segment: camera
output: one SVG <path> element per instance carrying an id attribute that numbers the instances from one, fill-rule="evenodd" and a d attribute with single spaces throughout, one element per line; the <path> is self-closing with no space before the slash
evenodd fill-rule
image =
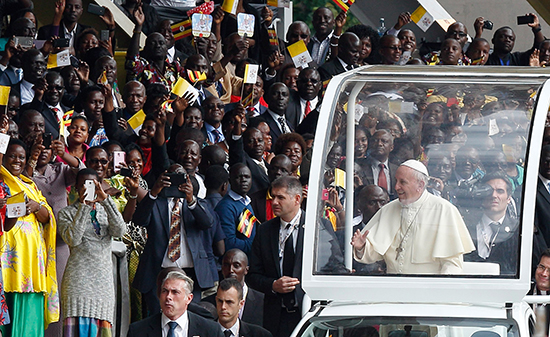
<path id="1" fill-rule="evenodd" d="M 483 29 L 488 30 L 492 30 L 493 28 L 493 22 L 488 20 L 484 20 L 483 27 Z"/>

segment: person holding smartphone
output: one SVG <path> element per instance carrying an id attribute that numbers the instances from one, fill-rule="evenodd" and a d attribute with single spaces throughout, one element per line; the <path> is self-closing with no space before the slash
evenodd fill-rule
<path id="1" fill-rule="evenodd" d="M 126 225 L 112 198 L 103 189 L 96 171 L 86 167 L 78 172 L 75 186 L 78 192 L 79 200 L 59 212 L 59 230 L 63 238 L 70 248 L 70 256 L 63 277 L 61 288 L 61 303 L 63 311 L 63 321 L 65 336 L 85 336 L 84 330 L 93 326 L 100 330 L 110 330 L 114 319 L 115 300 L 114 283 L 111 255 L 111 243 L 113 237 L 120 237 L 126 233 Z M 90 196 L 91 190 L 85 186 L 91 184 L 95 194 Z"/>
<path id="2" fill-rule="evenodd" d="M 532 17 L 532 22 L 527 24 L 531 28 L 534 35 L 534 43 L 532 48 L 524 52 L 512 52 L 513 48 L 514 48 L 516 36 L 513 30 L 507 26 L 502 27 L 496 30 L 491 41 L 493 44 L 493 52 L 488 59 L 486 65 L 507 66 L 529 66 L 529 58 L 537 46 L 545 39 L 537 15 L 531 13 L 527 15 Z"/>

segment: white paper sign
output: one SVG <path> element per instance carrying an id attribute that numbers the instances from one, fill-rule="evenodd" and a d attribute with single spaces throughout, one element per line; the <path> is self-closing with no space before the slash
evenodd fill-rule
<path id="1" fill-rule="evenodd" d="M 239 13 L 237 16 L 238 34 L 243 37 L 252 37 L 254 34 L 254 29 L 255 19 L 254 15 L 250 14 L 243 13 Z"/>
<path id="2" fill-rule="evenodd" d="M 0 153 L 5 154 L 11 137 L 6 134 L 0 133 Z"/>
<path id="3" fill-rule="evenodd" d="M 198 37 L 202 37 L 207 38 L 210 36 L 213 19 L 211 15 L 196 13 L 192 15 L 192 35 Z"/>
<path id="4" fill-rule="evenodd" d="M 495 135 L 499 133 L 499 129 L 497 123 L 495 119 L 490 119 L 489 124 L 489 136 L 491 136 Z"/>

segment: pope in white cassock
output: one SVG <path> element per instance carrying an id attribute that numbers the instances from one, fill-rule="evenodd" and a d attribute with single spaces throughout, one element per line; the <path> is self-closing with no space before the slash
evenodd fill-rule
<path id="1" fill-rule="evenodd" d="M 354 234 L 351 243 L 354 248 L 354 259 L 362 263 L 373 263 L 377 261 L 384 260 L 387 266 L 387 273 L 400 274 L 458 274 L 462 272 L 463 264 L 463 255 L 475 250 L 473 242 L 458 210 L 451 203 L 444 199 L 430 194 L 426 190 L 429 175 L 427 169 L 421 162 L 414 160 L 407 160 L 397 169 L 395 190 L 399 199 L 391 202 L 383 207 L 375 214 L 362 231 L 357 230 Z"/>

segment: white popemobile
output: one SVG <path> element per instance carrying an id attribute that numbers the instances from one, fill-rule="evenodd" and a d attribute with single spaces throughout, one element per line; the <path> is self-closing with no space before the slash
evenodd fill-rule
<path id="1" fill-rule="evenodd" d="M 304 316 L 292 336 L 311 337 L 502 337 L 544 335 L 543 329 L 535 327 L 535 316 L 525 297 L 531 282 L 534 213 L 539 159 L 544 128 L 550 105 L 550 73 L 543 68 L 485 67 L 464 67 L 366 66 L 334 77 L 326 90 L 318 123 L 310 171 L 304 244 L 302 285 L 313 305 L 304 300 Z M 502 231 L 510 235 L 500 243 L 496 233 L 484 258 L 476 251 L 465 255 L 461 273 L 450 275 L 431 274 L 413 275 L 384 273 L 384 262 L 373 266 L 360 266 L 353 258 L 350 242 L 355 227 L 362 222 L 352 196 L 358 177 L 365 177 L 365 166 L 354 154 L 355 129 L 360 125 L 368 129 L 376 127 L 376 122 L 389 118 L 397 120 L 410 136 L 416 155 L 430 168 L 437 153 L 448 151 L 454 166 L 464 165 L 456 155 L 461 146 L 475 147 L 480 157 L 479 163 L 467 162 L 472 176 L 439 176 L 430 171 L 429 191 L 448 200 L 456 206 L 471 232 L 473 241 L 477 241 L 476 227 L 483 215 L 481 207 L 488 197 L 482 177 L 489 169 L 488 159 L 497 152 L 504 153 L 509 168 L 517 165 L 519 172 L 506 209 L 506 216 L 515 226 L 504 225 Z M 327 232 L 321 221 L 335 221 L 322 195 L 328 185 L 336 186 L 346 210 L 345 223 L 333 224 L 337 234 Z M 325 180 L 327 155 L 336 141 L 342 143 L 345 153 L 339 169 L 346 171 L 345 182 Z M 443 145 L 422 138 L 430 127 L 447 128 L 452 124 L 461 125 Z M 329 265 L 338 259 L 352 274 Z M 443 112 L 430 117 L 433 107 L 439 107 Z M 473 119 L 471 112 L 476 109 L 482 116 Z M 334 241 L 340 242 L 340 252 L 335 252 Z M 486 257 L 498 248 L 500 256 Z M 516 247 L 503 254 L 502 247 Z M 541 296 L 528 301 L 547 300 Z M 476 108 L 472 102 L 481 102 Z"/>

